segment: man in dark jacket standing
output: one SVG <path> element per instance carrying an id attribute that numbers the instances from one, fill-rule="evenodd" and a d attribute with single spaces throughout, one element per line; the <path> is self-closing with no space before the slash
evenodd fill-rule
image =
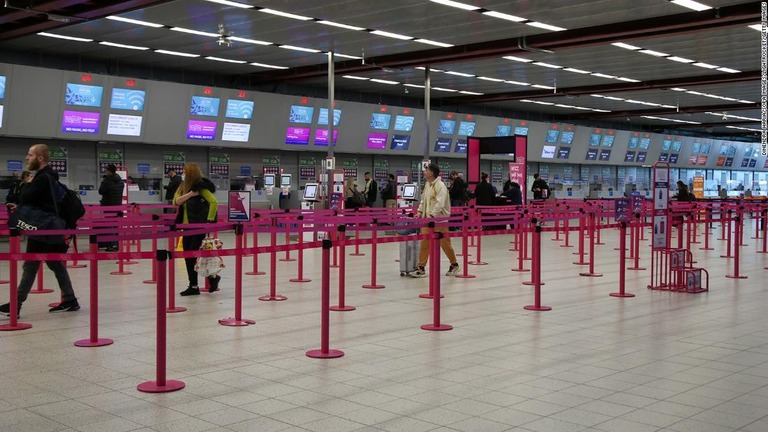
<path id="1" fill-rule="evenodd" d="M 378 191 L 378 185 L 376 181 L 371 177 L 371 172 L 365 172 L 364 176 L 365 182 L 364 194 L 366 202 L 366 207 L 374 207 L 377 199 Z"/>
<path id="2" fill-rule="evenodd" d="M 52 170 L 48 163 L 50 155 L 49 147 L 44 144 L 36 144 L 31 146 L 26 156 L 27 170 L 36 171 L 33 180 L 22 189 L 19 206 L 30 206 L 39 208 L 44 211 L 54 213 L 56 209 L 54 202 L 53 189 L 58 187 L 58 174 Z M 67 311 L 76 311 L 80 309 L 67 269 L 63 261 L 46 261 L 47 266 L 53 271 L 61 291 L 61 303 L 49 310 L 50 312 Z M 37 275 L 40 265 L 40 261 L 25 261 L 22 266 L 23 272 L 17 289 L 18 293 L 18 311 L 20 311 L 22 303 L 26 300 Z M 30 236 L 27 240 L 26 253 L 65 253 L 68 248 L 68 243 L 50 244 L 41 242 Z M 0 313 L 10 315 L 10 303 L 0 305 Z M 16 210 L 17 204 L 9 204 L 8 208 L 11 213 Z"/>
<path id="3" fill-rule="evenodd" d="M 173 205 L 173 199 L 177 189 L 181 185 L 182 181 L 181 175 L 180 177 L 173 168 L 167 169 L 167 174 L 170 180 L 168 185 L 164 187 L 166 191 L 165 196 L 165 200 L 167 205 Z M 173 209 L 167 209 L 166 213 L 170 213 L 176 211 Z"/>
<path id="4" fill-rule="evenodd" d="M 122 203 L 123 191 L 123 181 L 116 172 L 117 168 L 113 163 L 106 166 L 106 173 L 101 183 L 98 191 L 101 196 L 100 204 L 105 207 L 116 206 L 120 206 Z M 119 249 L 118 241 L 112 242 L 103 242 L 107 252 L 117 252 Z M 115 212 L 115 216 L 121 216 L 121 211 Z"/>

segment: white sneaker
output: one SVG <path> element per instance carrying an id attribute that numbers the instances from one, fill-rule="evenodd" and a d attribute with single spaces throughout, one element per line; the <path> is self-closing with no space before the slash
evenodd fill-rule
<path id="1" fill-rule="evenodd" d="M 414 278 L 423 278 L 427 276 L 425 269 L 417 268 L 417 269 L 407 274 L 411 277 Z"/>
<path id="2" fill-rule="evenodd" d="M 446 276 L 454 276 L 458 274 L 459 272 L 459 267 L 458 263 L 454 263 L 456 264 L 451 264 L 448 271 L 446 272 Z"/>

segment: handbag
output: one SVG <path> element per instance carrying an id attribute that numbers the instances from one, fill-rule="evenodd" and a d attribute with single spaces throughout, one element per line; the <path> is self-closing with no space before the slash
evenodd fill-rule
<path id="1" fill-rule="evenodd" d="M 15 227 L 22 231 L 64 230 L 66 225 L 64 220 L 55 213 L 47 212 L 37 207 L 21 205 L 16 211 L 9 216 L 9 227 Z M 65 243 L 65 237 L 59 233 L 55 235 L 37 235 L 29 237 L 37 241 L 48 244 L 60 245 Z"/>
<path id="2" fill-rule="evenodd" d="M 225 266 L 221 257 L 214 256 L 212 257 L 198 257 L 195 264 L 194 269 L 200 277 L 209 277 L 218 275 Z M 207 237 L 203 239 L 200 250 L 220 250 L 223 246 L 222 239 Z"/>
<path id="3" fill-rule="evenodd" d="M 8 223 L 11 228 L 17 228 L 22 231 L 29 231 L 62 230 L 66 229 L 66 223 L 63 218 L 59 216 L 59 210 L 51 179 L 49 177 L 49 183 L 55 211 L 52 213 L 35 206 L 22 205 L 15 210 L 9 217 Z M 52 235 L 37 235 L 30 237 L 35 240 L 42 243 L 54 245 L 61 245 L 66 244 L 66 239 L 64 235 L 58 234 Z"/>

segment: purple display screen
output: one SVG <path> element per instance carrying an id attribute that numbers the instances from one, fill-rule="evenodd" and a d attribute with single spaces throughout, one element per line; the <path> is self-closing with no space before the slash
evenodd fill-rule
<path id="1" fill-rule="evenodd" d="M 386 147 L 388 135 L 385 133 L 372 132 L 368 134 L 368 138 L 367 142 L 366 147 L 372 149 L 385 149 Z"/>
<path id="2" fill-rule="evenodd" d="M 308 145 L 310 136 L 310 128 L 288 127 L 286 131 L 285 142 L 286 144 L 303 145 Z"/>
<path id="3" fill-rule="evenodd" d="M 64 111 L 62 121 L 62 132 L 67 133 L 75 133 L 98 134 L 99 130 L 100 114 L 96 112 L 72 111 Z"/>
<path id="4" fill-rule="evenodd" d="M 315 132 L 314 145 L 319 146 L 328 146 L 328 129 L 316 129 Z M 334 134 L 333 132 L 334 140 L 334 146 L 338 143 L 338 129 L 334 129 Z"/>
<path id="5" fill-rule="evenodd" d="M 216 134 L 217 122 L 211 121 L 188 120 L 187 135 L 187 139 L 200 140 L 214 140 Z"/>

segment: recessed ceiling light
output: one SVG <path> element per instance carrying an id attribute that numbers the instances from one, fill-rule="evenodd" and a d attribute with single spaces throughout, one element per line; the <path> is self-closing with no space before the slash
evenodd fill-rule
<path id="1" fill-rule="evenodd" d="M 273 43 L 259 40 L 231 36 L 228 38 L 232 41 L 234 41 L 253 44 L 266 46 L 269 45 L 273 45 Z"/>
<path id="2" fill-rule="evenodd" d="M 527 63 L 533 62 L 533 60 L 519 57 L 513 56 L 507 56 L 503 57 L 503 58 L 508 60 L 520 62 Z"/>
<path id="3" fill-rule="evenodd" d="M 314 18 L 284 12 L 267 8 L 263 8 L 258 10 L 261 12 L 270 14 L 284 17 L 304 21 L 308 21 Z"/>
<path id="4" fill-rule="evenodd" d="M 529 83 L 516 81 L 510 80 L 505 80 L 504 82 L 508 84 L 518 85 L 523 86 L 531 86 L 531 84 Z"/>
<path id="5" fill-rule="evenodd" d="M 529 21 L 531 22 L 526 22 L 527 25 L 553 31 L 562 31 L 567 30 L 564 28 L 534 21 Z"/>
<path id="6" fill-rule="evenodd" d="M 669 0 L 673 3 L 696 11 L 701 11 L 705 10 L 712 9 L 712 7 L 706 5 L 692 0 Z"/>
<path id="7" fill-rule="evenodd" d="M 255 7 L 247 4 L 241 3 L 240 3 L 228 0 L 205 0 L 212 3 L 214 3 L 240 8 L 253 8 Z"/>
<path id="8" fill-rule="evenodd" d="M 611 45 L 622 48 L 630 50 L 639 50 L 642 48 L 636 46 L 620 42 L 616 43 L 612 43 Z"/>
<path id="9" fill-rule="evenodd" d="M 289 67 L 281 66 L 266 64 L 255 62 L 251 62 L 250 65 L 260 67 L 275 69 L 289 69 Z"/>
<path id="10" fill-rule="evenodd" d="M 203 36 L 219 38 L 221 35 L 217 33 L 206 32 L 190 29 L 188 29 L 180 27 L 172 27 L 171 30 L 174 31 Z"/>
<path id="11" fill-rule="evenodd" d="M 564 67 L 563 66 L 552 64 L 541 62 L 535 62 L 532 64 L 536 65 L 549 68 L 557 69 L 561 69 Z"/>
<path id="12" fill-rule="evenodd" d="M 143 21 L 117 16 L 109 16 L 105 18 L 112 20 L 123 22 L 155 28 L 159 28 L 164 27 L 164 25 L 150 22 Z"/>
<path id="13" fill-rule="evenodd" d="M 297 51 L 307 52 L 312 53 L 319 53 L 322 51 L 315 49 L 307 48 L 289 45 L 277 45 L 281 48 Z"/>
<path id="14" fill-rule="evenodd" d="M 325 25 L 337 27 L 346 29 L 351 30 L 360 31 L 365 30 L 365 28 L 349 25 L 346 24 L 333 22 L 334 21 L 320 20 L 322 21 L 318 21 L 318 23 Z"/>
<path id="15" fill-rule="evenodd" d="M 617 101 L 624 101 L 624 99 L 622 98 L 611 96 L 604 96 L 605 99 Z"/>
<path id="16" fill-rule="evenodd" d="M 473 95 L 483 95 L 484 93 L 475 92 L 469 91 L 462 91 L 464 90 L 458 92 L 462 94 Z"/>
<path id="17" fill-rule="evenodd" d="M 696 62 L 692 65 L 708 69 L 717 69 L 718 67 L 718 66 L 710 64 L 700 62 Z"/>
<path id="18" fill-rule="evenodd" d="M 342 58 L 346 58 L 359 60 L 363 58 L 362 57 L 349 55 L 337 53 L 334 52 L 334 56 Z"/>
<path id="19" fill-rule="evenodd" d="M 758 31 L 762 31 L 762 25 L 760 24 L 753 24 L 755 25 L 750 25 L 748 26 L 749 28 L 754 29 Z"/>
<path id="20" fill-rule="evenodd" d="M 635 83 L 640 82 L 642 81 L 634 79 L 623 77 L 616 77 L 615 79 L 627 82 L 631 82 Z"/>
<path id="21" fill-rule="evenodd" d="M 482 80 L 494 82 L 505 82 L 503 81 L 505 80 L 496 78 L 483 76 L 478 76 L 477 79 Z"/>
<path id="22" fill-rule="evenodd" d="M 342 77 L 344 78 L 358 80 L 369 80 L 369 78 L 356 76 L 348 75 L 343 75 Z"/>
<path id="23" fill-rule="evenodd" d="M 455 45 L 435 41 L 426 39 L 423 39 L 419 38 L 421 39 L 416 39 L 413 41 L 417 42 L 436 46 L 441 47 L 452 47 Z"/>
<path id="24" fill-rule="evenodd" d="M 429 1 L 447 6 L 458 8 L 460 9 L 472 11 L 480 9 L 481 8 L 473 5 L 469 5 L 455 1 L 451 0 L 431 0 Z"/>
<path id="25" fill-rule="evenodd" d="M 551 106 L 555 105 L 555 103 L 549 102 L 539 101 L 535 101 L 534 99 L 533 103 L 541 105 Z"/>
<path id="26" fill-rule="evenodd" d="M 48 37 L 60 39 L 76 41 L 85 42 L 93 42 L 93 39 L 89 39 L 69 36 L 67 36 L 55 34 L 44 32 L 39 32 L 38 35 Z"/>
<path id="27" fill-rule="evenodd" d="M 411 40 L 415 38 L 409 36 L 378 30 L 374 30 L 369 33 L 401 40 Z"/>
<path id="28" fill-rule="evenodd" d="M 736 126 L 726 125 L 725 127 L 727 128 L 743 130 L 757 132 L 761 132 L 761 130 L 759 129 L 754 128 L 740 127 Z"/>
<path id="29" fill-rule="evenodd" d="M 399 82 L 395 81 L 379 79 L 375 79 L 373 78 L 369 80 L 372 82 L 373 82 L 391 85 L 395 85 L 400 84 Z"/>
<path id="30" fill-rule="evenodd" d="M 556 89 L 554 87 L 542 85 L 537 84 L 533 84 L 532 87 L 544 89 L 552 90 Z"/>
<path id="31" fill-rule="evenodd" d="M 740 73 L 741 71 L 729 68 L 724 67 L 720 67 L 716 69 L 723 72 L 732 73 Z"/>
<path id="32" fill-rule="evenodd" d="M 590 95 L 591 97 L 604 98 L 604 96 L 599 94 L 592 94 Z"/>
<path id="33" fill-rule="evenodd" d="M 522 22 L 527 21 L 527 19 L 508 14 L 503 13 L 494 11 L 484 11 L 486 12 L 481 12 L 485 15 L 490 16 L 496 18 L 502 19 L 515 22 Z"/>
<path id="34" fill-rule="evenodd" d="M 162 54 L 177 56 L 183 57 L 187 57 L 191 58 L 200 57 L 200 55 L 199 54 L 195 54 L 180 52 L 167 50 L 157 49 L 159 50 L 154 50 L 154 52 Z"/>
<path id="35" fill-rule="evenodd" d="M 615 79 L 616 77 L 616 76 L 604 74 L 602 73 L 591 73 L 590 75 L 592 76 L 604 78 L 611 79 Z"/>
<path id="36" fill-rule="evenodd" d="M 639 51 L 641 53 L 650 55 L 658 57 L 665 57 L 669 56 L 669 54 L 652 50 L 647 49 L 643 49 Z"/>
<path id="37" fill-rule="evenodd" d="M 591 72 L 587 71 L 573 68 L 566 68 L 563 70 L 570 72 L 582 74 L 588 74 Z"/>
<path id="38" fill-rule="evenodd" d="M 204 58 L 207 60 L 217 61 L 221 62 L 239 64 L 243 64 L 247 63 L 246 61 L 242 60 L 238 60 L 222 58 L 218 57 L 209 56 Z"/>
<path id="39" fill-rule="evenodd" d="M 136 50 L 147 50 L 150 48 L 146 47 L 136 46 L 117 43 L 102 41 L 103 42 L 99 42 L 99 44 L 107 46 L 115 47 L 120 48 Z"/>
<path id="40" fill-rule="evenodd" d="M 674 87 L 676 88 L 670 88 L 670 90 L 674 91 L 683 92 L 687 91 L 686 89 L 682 88 L 678 88 Z"/>
<path id="41" fill-rule="evenodd" d="M 683 63 L 693 63 L 696 61 L 676 56 L 669 56 L 671 57 L 667 57 L 667 59 L 673 61 Z"/>
<path id="42" fill-rule="evenodd" d="M 446 71 L 445 73 L 447 74 L 465 77 L 473 77 L 476 75 L 471 74 L 453 71 Z"/>
<path id="43" fill-rule="evenodd" d="M 447 88 L 439 87 L 432 87 L 430 88 L 437 91 L 450 92 L 458 92 L 458 90 L 451 89 Z"/>
<path id="44" fill-rule="evenodd" d="M 407 87 L 422 88 L 422 89 L 426 87 L 424 85 L 410 84 L 402 84 Z"/>

